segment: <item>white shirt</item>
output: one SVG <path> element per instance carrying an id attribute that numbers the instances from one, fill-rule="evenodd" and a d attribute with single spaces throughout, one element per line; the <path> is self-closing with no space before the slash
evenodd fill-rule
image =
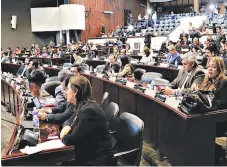
<path id="1" fill-rule="evenodd" d="M 181 89 L 184 89 L 185 87 L 185 85 L 191 75 L 192 71 L 189 73 L 188 73 L 183 84 L 182 83 Z"/>

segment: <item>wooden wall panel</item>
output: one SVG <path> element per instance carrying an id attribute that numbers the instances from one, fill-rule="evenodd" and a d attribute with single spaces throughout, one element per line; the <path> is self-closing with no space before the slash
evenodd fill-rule
<path id="1" fill-rule="evenodd" d="M 147 1 L 143 0 L 69 0 L 69 4 L 81 4 L 85 6 L 85 10 L 89 10 L 91 7 L 91 11 L 89 17 L 86 19 L 85 24 L 85 29 L 82 33 L 81 39 L 84 43 L 85 42 L 87 41 L 89 37 L 95 37 L 99 35 L 101 30 L 101 25 L 102 21 L 105 24 L 106 28 L 106 33 L 108 33 L 110 29 L 111 30 L 115 31 L 117 26 L 117 25 L 122 26 L 123 26 L 124 20 L 124 9 L 126 9 L 131 10 L 133 14 L 134 20 L 135 21 L 137 20 L 137 16 L 143 11 L 145 11 L 145 8 L 142 8 L 140 5 L 141 2 L 145 2 L 143 4 L 147 4 L 145 3 Z M 104 14 L 104 11 L 113 11 L 113 15 L 105 14 Z"/>

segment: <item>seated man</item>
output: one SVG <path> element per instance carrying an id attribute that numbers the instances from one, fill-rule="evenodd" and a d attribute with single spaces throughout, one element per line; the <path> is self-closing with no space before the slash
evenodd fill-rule
<path id="1" fill-rule="evenodd" d="M 166 88 L 162 90 L 164 94 L 168 95 L 172 95 L 180 93 L 183 94 L 185 93 L 185 89 L 189 88 L 193 89 L 197 87 L 200 85 L 204 77 L 204 75 L 203 68 L 199 66 L 198 65 L 196 56 L 191 52 L 187 52 L 182 58 L 183 67 L 179 72 L 177 78 L 170 84 L 172 84 L 172 88 L 166 87 Z"/>
<path id="2" fill-rule="evenodd" d="M 61 83 L 61 85 L 57 86 L 55 89 L 55 96 L 56 104 L 59 105 L 65 102 L 66 100 L 64 95 L 63 94 L 63 89 L 65 84 L 65 80 L 68 76 L 72 75 L 68 69 L 61 69 L 63 70 L 59 71 L 58 75 L 58 79 Z"/>
<path id="3" fill-rule="evenodd" d="M 181 61 L 180 54 L 176 51 L 176 47 L 174 45 L 170 45 L 168 48 L 169 52 L 167 55 L 167 63 L 170 63 L 168 64 L 177 66 L 182 63 L 179 61 Z"/>
<path id="4" fill-rule="evenodd" d="M 31 58 L 27 57 L 25 59 L 25 64 L 22 64 L 18 70 L 16 74 L 18 77 L 18 75 L 25 76 L 26 76 L 26 71 L 28 70 L 30 59 Z"/>
<path id="5" fill-rule="evenodd" d="M 50 108 L 48 109 L 43 108 L 39 110 L 38 116 L 40 120 L 45 120 L 49 122 L 54 123 L 62 124 L 71 117 L 76 106 L 77 105 L 75 105 L 71 103 L 69 97 L 68 99 L 65 93 L 67 89 L 66 89 L 68 85 L 69 81 L 69 80 L 72 75 L 70 77 L 69 75 L 61 85 L 64 93 L 64 97 L 68 100 L 51 109 Z"/>
<path id="6" fill-rule="evenodd" d="M 113 54 L 110 54 L 109 59 L 110 60 L 106 62 L 105 66 L 104 71 L 109 71 L 114 73 L 118 73 L 120 69 L 120 66 L 117 60 L 117 56 L 116 58 Z"/>

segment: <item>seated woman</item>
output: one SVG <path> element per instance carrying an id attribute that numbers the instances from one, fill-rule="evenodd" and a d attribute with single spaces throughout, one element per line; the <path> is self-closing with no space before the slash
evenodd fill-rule
<path id="1" fill-rule="evenodd" d="M 44 93 L 46 93 L 45 91 L 41 89 L 43 83 L 44 85 L 46 78 L 45 74 L 41 71 L 36 71 L 28 78 L 29 86 L 29 91 L 30 91 L 32 96 L 35 97 L 41 98 L 42 97 Z"/>
<path id="2" fill-rule="evenodd" d="M 44 120 L 48 122 L 62 124 L 67 120 L 73 115 L 73 112 L 76 106 L 73 103 L 75 102 L 71 101 L 73 99 L 67 99 L 67 97 L 65 93 L 67 87 L 69 82 L 70 77 L 67 77 L 64 82 L 64 85 L 62 84 L 61 83 L 63 94 L 65 97 L 67 101 L 66 101 L 59 105 L 51 109 L 48 109 L 44 108 L 39 110 L 38 116 L 40 120 Z"/>
<path id="3" fill-rule="evenodd" d="M 124 49 L 126 49 L 126 53 L 127 55 L 131 55 L 133 52 L 130 46 L 130 44 L 126 44 L 126 48 Z"/>
<path id="4" fill-rule="evenodd" d="M 134 67 L 133 67 L 131 63 L 130 65 L 130 60 L 128 56 L 120 56 L 121 66 L 121 71 L 118 75 L 122 77 L 132 77 L 134 71 Z"/>
<path id="5" fill-rule="evenodd" d="M 225 69 L 224 62 L 222 58 L 216 56 L 211 58 L 210 59 L 208 63 L 208 71 L 202 83 L 199 87 L 200 90 L 209 91 L 213 91 L 215 96 L 214 107 L 215 105 L 214 109 L 217 110 L 227 109 L 227 82 L 227 78 L 224 73 Z M 223 122 L 217 123 L 216 128 L 216 137 L 224 137 L 226 132 L 227 132 L 227 121 Z M 223 159 L 225 155 L 225 151 L 222 147 L 217 144 L 215 146 L 215 163 L 217 166 L 219 162 Z"/>
<path id="6" fill-rule="evenodd" d="M 106 118 L 105 114 L 96 102 L 91 100 L 91 92 L 92 92 L 90 83 L 86 77 L 82 76 L 74 76 L 70 78 L 68 86 L 66 92 L 67 99 L 71 99 L 70 100 L 73 104 L 77 106 L 76 112 L 65 122 L 60 134 L 60 138 L 65 145 L 74 145 L 75 149 L 75 160 L 68 165 L 75 165 L 84 166 L 91 165 L 89 166 L 117 165 L 113 161 L 113 156 L 115 144 L 115 141 L 109 132 L 109 127 Z M 61 165 L 66 165 L 64 163 Z"/>
<path id="7" fill-rule="evenodd" d="M 141 60 L 140 61 L 141 63 L 148 64 L 152 61 L 152 53 L 151 53 L 149 48 L 145 46 L 144 49 L 144 54 Z"/>
<path id="8" fill-rule="evenodd" d="M 205 55 L 203 57 L 201 64 L 204 68 L 207 68 L 208 67 L 208 63 L 211 58 L 217 56 L 215 54 L 215 50 L 212 46 L 208 46 L 205 50 Z"/>
<path id="9" fill-rule="evenodd" d="M 82 57 L 80 56 L 79 51 L 75 51 L 73 55 L 74 60 L 74 64 L 81 64 L 83 61 Z"/>
<path id="10" fill-rule="evenodd" d="M 120 66 L 118 62 L 116 57 L 115 57 L 111 54 L 110 53 L 109 59 L 110 60 L 106 62 L 104 70 L 107 71 L 113 72 L 114 73 L 118 73 L 120 69 Z"/>

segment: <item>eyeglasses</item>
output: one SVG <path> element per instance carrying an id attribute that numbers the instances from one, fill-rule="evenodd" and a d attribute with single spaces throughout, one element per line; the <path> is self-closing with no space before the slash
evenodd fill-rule
<path id="1" fill-rule="evenodd" d="M 70 71 L 70 72 L 75 74 L 79 72 L 74 71 Z"/>

